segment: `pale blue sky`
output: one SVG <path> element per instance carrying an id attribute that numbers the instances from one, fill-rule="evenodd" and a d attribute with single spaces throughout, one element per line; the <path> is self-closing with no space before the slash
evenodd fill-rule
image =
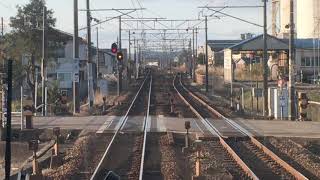
<path id="1" fill-rule="evenodd" d="M 163 17 L 169 19 L 193 19 L 198 18 L 198 12 L 200 11 L 197 7 L 209 4 L 213 6 L 222 5 L 262 5 L 262 0 L 243 0 L 239 3 L 240 0 L 139 0 L 142 6 L 148 9 L 142 13 L 144 14 L 132 14 L 136 16 L 151 17 Z M 241 33 L 249 32 L 259 34 L 262 32 L 262 28 L 256 27 L 224 16 L 221 20 L 212 20 L 208 22 L 209 29 L 208 33 L 209 39 L 238 39 Z M 54 15 L 57 19 L 57 28 L 67 32 L 72 33 L 73 25 L 73 0 L 46 0 L 48 8 L 53 9 L 55 13 Z M 118 33 L 118 21 L 115 20 L 101 25 L 99 42 L 101 47 L 109 47 L 111 42 L 116 40 Z M 91 0 L 91 8 L 128 8 L 139 7 L 138 0 Z M 10 16 L 14 16 L 16 13 L 16 5 L 22 5 L 28 2 L 30 0 L 0 0 L 0 16 L 5 18 L 4 19 L 6 26 L 5 30 L 8 31 L 7 29 Z M 258 9 L 247 9 L 225 10 L 223 11 L 249 20 L 262 25 L 262 8 Z M 103 12 L 94 12 L 93 17 L 100 19 L 105 19 L 105 17 L 118 15 L 117 13 Z M 85 26 L 85 12 L 79 12 L 79 26 L 81 27 Z M 86 0 L 79 0 L 79 9 L 84 9 Z M 204 32 L 200 32 L 199 39 L 200 45 L 204 39 Z M 81 31 L 79 35 L 85 36 L 86 31 Z M 123 38 L 127 38 L 127 33 L 123 32 Z M 126 47 L 128 43 L 124 41 L 122 46 Z M 204 27 L 204 22 L 200 26 Z M 269 7 L 269 15 L 271 11 Z M 95 29 L 93 29 L 93 33 L 95 33 Z M 92 39 L 95 43 L 95 38 Z"/>

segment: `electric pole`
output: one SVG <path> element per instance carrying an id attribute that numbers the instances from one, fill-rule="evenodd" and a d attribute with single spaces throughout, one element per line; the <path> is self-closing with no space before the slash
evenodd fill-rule
<path id="1" fill-rule="evenodd" d="M 295 95 L 295 79 L 294 75 L 295 55 L 295 47 L 294 43 L 295 33 L 294 14 L 294 0 L 290 0 L 290 26 L 289 24 L 290 30 L 289 49 L 289 82 L 288 86 L 289 96 L 289 119 L 291 120 L 295 120 L 296 118 L 296 114 Z"/>
<path id="2" fill-rule="evenodd" d="M 6 139 L 5 158 L 5 180 L 10 180 L 11 162 L 11 115 L 12 89 L 12 59 L 10 59 L 6 62 L 8 62 L 7 69 L 7 88 L 8 86 L 7 95 L 7 111 L 6 130 Z"/>
<path id="3" fill-rule="evenodd" d="M 193 79 L 195 83 L 196 81 L 196 70 L 197 66 L 198 52 L 198 29 L 196 26 L 195 35 L 195 48 L 196 46 L 195 51 L 195 56 L 196 54 L 195 59 L 196 57 L 194 64 L 194 74 L 195 72 L 194 77 Z"/>
<path id="4" fill-rule="evenodd" d="M 131 60 L 131 33 L 129 29 L 129 42 L 128 46 L 129 44 L 129 50 L 128 48 L 129 54 L 129 60 Z"/>
<path id="5" fill-rule="evenodd" d="M 264 68 L 263 75 L 263 84 L 264 108 L 264 113 L 263 111 L 264 116 L 268 116 L 268 55 L 267 38 L 267 4 L 267 0 L 264 0 L 264 11 L 263 9 L 264 13 L 264 23 L 263 44 L 264 42 L 263 49 L 264 47 L 263 54 L 263 70 Z"/>
<path id="6" fill-rule="evenodd" d="M 96 41 L 97 45 L 96 43 L 97 47 L 96 49 L 97 51 L 96 50 L 97 56 L 96 54 L 97 59 L 96 64 L 97 62 L 96 67 L 96 72 L 97 70 L 96 75 L 98 80 L 99 74 L 99 31 L 97 26 L 96 29 Z"/>
<path id="7" fill-rule="evenodd" d="M 136 42 L 135 36 L 134 38 L 134 57 L 135 69 L 136 73 L 135 76 L 137 80 L 138 78 L 138 72 L 137 57 Z"/>
<path id="8" fill-rule="evenodd" d="M 129 29 L 129 42 L 128 46 L 129 44 L 128 49 L 129 56 L 128 61 L 128 68 L 127 66 L 128 70 L 128 79 L 130 84 L 131 82 L 131 77 L 132 67 L 131 52 L 131 33 Z"/>
<path id="9" fill-rule="evenodd" d="M 190 38 L 188 46 L 188 58 L 191 53 L 190 63 L 190 67 L 189 70 L 190 74 L 190 78 L 192 79 L 193 67 L 193 58 L 192 54 L 193 56 L 192 47 L 192 39 Z"/>
<path id="10" fill-rule="evenodd" d="M 207 20 L 207 16 L 205 16 L 205 50 L 206 52 L 205 57 L 206 55 L 205 62 L 205 76 L 206 80 L 205 78 L 206 84 L 205 83 L 206 92 L 208 92 L 209 91 L 208 82 L 209 84 L 208 80 L 209 82 L 208 77 L 208 31 Z"/>
<path id="11" fill-rule="evenodd" d="M 87 64 L 88 70 L 88 94 L 89 108 L 90 110 L 93 105 L 93 91 L 92 93 L 93 88 L 92 79 L 93 81 L 92 72 L 92 62 L 91 45 L 91 17 L 90 8 L 90 4 L 89 0 L 86 1 L 87 11 L 87 56 L 88 60 Z"/>
<path id="12" fill-rule="evenodd" d="M 192 74 L 191 72 L 192 76 L 192 79 L 196 78 L 195 77 L 195 30 L 193 27 L 192 32 Z"/>
<path id="13" fill-rule="evenodd" d="M 42 81 L 42 115 L 45 116 L 46 116 L 46 87 L 45 89 L 46 83 L 45 84 L 46 79 L 46 70 L 47 52 L 47 41 L 48 43 L 47 34 L 47 12 L 46 12 L 47 10 L 45 6 L 43 8 L 43 28 L 42 26 L 43 34 L 42 51 L 41 71 Z"/>
<path id="14" fill-rule="evenodd" d="M 119 61 L 117 62 L 118 66 L 118 84 L 117 84 L 118 86 L 117 91 L 118 89 L 117 94 L 119 96 L 120 96 L 122 89 L 122 62 Z M 121 16 L 119 16 L 119 44 L 118 42 L 119 46 L 119 50 L 120 52 L 122 51 L 121 42 Z"/>
<path id="15" fill-rule="evenodd" d="M 1 17 L 1 33 L 3 39 L 4 34 L 4 30 L 3 17 Z"/>
<path id="16" fill-rule="evenodd" d="M 73 45 L 73 57 L 75 62 L 74 62 L 77 68 L 76 67 L 76 72 L 74 72 L 73 87 L 73 114 L 80 113 L 80 105 L 79 88 L 80 84 L 79 69 L 79 46 L 78 27 L 78 0 L 74 0 L 74 26 Z"/>

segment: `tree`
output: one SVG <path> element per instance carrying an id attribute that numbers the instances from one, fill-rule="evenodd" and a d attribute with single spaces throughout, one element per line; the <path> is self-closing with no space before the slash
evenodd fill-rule
<path id="1" fill-rule="evenodd" d="M 42 48 L 42 34 L 43 12 L 43 8 L 45 4 L 44 0 L 30 0 L 30 2 L 23 6 L 17 6 L 17 12 L 16 16 L 10 18 L 10 26 L 12 27 L 12 31 L 9 36 L 8 34 L 7 47 L 13 47 L 11 48 L 7 48 L 10 55 L 13 59 L 20 61 L 23 55 L 29 55 L 28 61 L 28 65 L 24 67 L 26 72 L 26 76 L 27 82 L 32 91 L 32 95 L 34 100 L 35 78 L 35 72 L 36 64 L 40 64 Z M 56 20 L 53 16 L 53 10 L 46 10 L 47 18 L 47 29 L 52 29 L 55 25 Z"/>

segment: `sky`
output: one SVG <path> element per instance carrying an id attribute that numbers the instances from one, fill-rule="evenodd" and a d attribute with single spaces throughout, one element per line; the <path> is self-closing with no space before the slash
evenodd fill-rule
<path id="1" fill-rule="evenodd" d="M 200 10 L 198 7 L 207 5 L 211 6 L 254 5 L 263 5 L 261 0 L 238 0 L 90 0 L 90 9 L 117 8 L 137 8 L 142 7 L 147 9 L 142 12 L 137 12 L 132 14 L 132 16 L 139 17 L 160 17 L 170 19 L 198 19 Z M 241 33 L 248 33 L 261 34 L 264 29 L 227 17 L 222 17 L 219 19 L 213 19 L 208 22 L 208 39 L 239 39 Z M 47 6 L 50 9 L 54 10 L 54 16 L 57 20 L 56 24 L 56 28 L 65 31 L 69 33 L 73 33 L 73 0 L 46 0 Z M 117 40 L 119 24 L 117 19 L 103 24 L 99 25 L 99 48 L 109 48 L 112 42 Z M 16 12 L 16 6 L 18 5 L 22 6 L 30 1 L 28 0 L 0 0 L 0 16 L 4 18 L 5 32 L 8 32 L 10 29 L 8 24 L 11 16 L 15 16 Z M 222 12 L 245 19 L 258 24 L 263 24 L 263 8 L 252 8 L 250 9 L 227 9 L 222 11 Z M 101 11 L 92 13 L 92 17 L 103 20 L 107 17 L 119 16 L 119 13 L 115 12 L 106 12 Z M 79 11 L 79 27 L 85 27 L 86 23 L 86 13 L 83 11 Z M 200 30 L 199 35 L 199 44 L 203 44 L 205 37 L 204 30 Z M 128 37 L 128 32 L 123 32 L 122 38 L 124 39 L 123 43 L 123 47 L 127 47 L 128 42 L 124 42 Z M 86 0 L 79 0 L 79 9 L 83 9 L 86 8 Z M 92 28 L 92 41 L 96 44 L 96 28 Z M 133 24 L 129 22 L 121 26 L 127 29 L 131 27 Z M 86 37 L 86 31 L 80 31 L 79 36 Z M 270 23 L 271 13 L 270 5 L 268 5 L 269 21 Z M 199 27 L 204 29 L 204 23 L 200 23 Z M 204 14 L 210 15 L 213 12 L 204 12 Z M 268 23 L 268 30 L 271 31 L 271 25 Z"/>

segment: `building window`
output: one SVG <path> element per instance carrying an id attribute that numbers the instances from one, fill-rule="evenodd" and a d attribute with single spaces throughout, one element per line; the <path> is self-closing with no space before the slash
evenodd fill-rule
<path id="1" fill-rule="evenodd" d="M 71 73 L 57 73 L 57 79 L 60 81 L 71 81 L 72 77 L 71 78 Z"/>
<path id="2" fill-rule="evenodd" d="M 320 65 L 320 61 L 319 57 L 303 57 L 301 60 L 301 66 L 304 67 L 319 67 Z"/>
<path id="3" fill-rule="evenodd" d="M 301 66 L 306 66 L 306 58 L 304 56 L 301 60 Z"/>
<path id="4" fill-rule="evenodd" d="M 305 66 L 310 67 L 311 64 L 310 59 L 309 57 L 306 57 L 306 62 Z"/>

